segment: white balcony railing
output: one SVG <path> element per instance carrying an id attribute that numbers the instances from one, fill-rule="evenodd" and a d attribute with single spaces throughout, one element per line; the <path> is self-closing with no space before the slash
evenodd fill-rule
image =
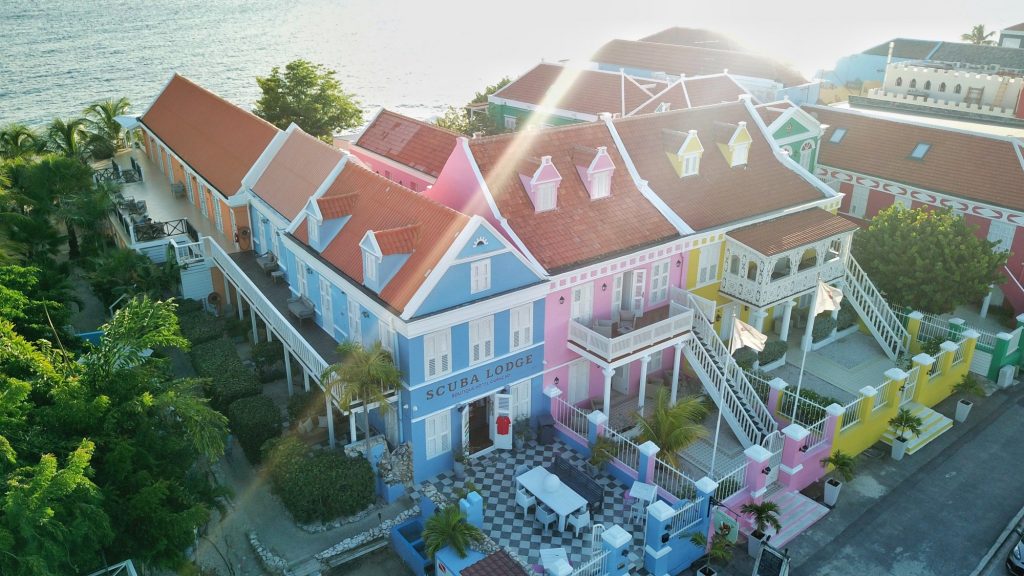
<path id="1" fill-rule="evenodd" d="M 693 311 L 679 303 L 672 301 L 669 305 L 669 316 L 663 320 L 614 337 L 601 334 L 583 323 L 573 320 L 569 324 L 569 341 L 603 359 L 610 362 L 647 348 L 658 343 L 681 335 L 691 330 L 693 321 Z"/>
<path id="2" fill-rule="evenodd" d="M 769 274 L 762 274 L 770 280 L 763 283 L 727 271 L 722 275 L 721 292 L 730 296 L 759 307 L 767 306 L 814 288 L 819 278 L 827 282 L 840 277 L 844 274 L 844 264 L 841 258 L 835 258 L 822 264 L 775 279 L 771 279 Z"/>

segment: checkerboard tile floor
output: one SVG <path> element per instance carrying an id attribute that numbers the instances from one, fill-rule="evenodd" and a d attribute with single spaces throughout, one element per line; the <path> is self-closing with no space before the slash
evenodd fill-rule
<path id="1" fill-rule="evenodd" d="M 496 451 L 484 457 L 473 460 L 472 470 L 467 471 L 467 480 L 455 480 L 453 473 L 444 473 L 430 481 L 441 493 L 451 498 L 470 481 L 481 492 L 484 499 L 484 531 L 499 544 L 531 564 L 539 564 L 539 548 L 566 548 L 571 565 L 579 566 L 591 558 L 592 534 L 591 529 L 582 530 L 578 539 L 569 526 L 565 532 L 559 532 L 556 526 L 548 532 L 534 519 L 532 513 L 524 518 L 524 513 L 515 505 L 515 468 L 524 464 L 530 468 L 552 462 L 556 454 L 566 458 L 584 474 L 586 469 L 585 460 L 567 444 L 557 441 L 553 445 L 543 446 L 535 444 L 521 451 Z M 632 574 L 647 575 L 642 567 L 643 529 L 639 522 L 630 523 L 629 512 L 625 497 L 628 487 L 611 476 L 603 475 L 597 479 L 607 489 L 602 511 L 593 514 L 591 522 L 602 524 L 607 528 L 616 523 L 635 536 L 629 558 L 634 567 Z"/>

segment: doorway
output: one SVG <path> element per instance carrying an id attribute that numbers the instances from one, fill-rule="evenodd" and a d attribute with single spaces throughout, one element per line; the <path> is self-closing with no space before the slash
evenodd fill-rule
<path id="1" fill-rule="evenodd" d="M 629 363 L 616 368 L 612 377 L 612 388 L 617 391 L 625 394 L 629 394 L 629 382 L 630 374 Z"/>
<path id="2" fill-rule="evenodd" d="M 467 408 L 469 414 L 468 419 L 468 436 L 469 446 L 466 450 L 467 453 L 474 453 L 489 447 L 492 445 L 490 425 L 490 412 L 492 409 L 492 396 L 487 396 L 471 402 Z"/>

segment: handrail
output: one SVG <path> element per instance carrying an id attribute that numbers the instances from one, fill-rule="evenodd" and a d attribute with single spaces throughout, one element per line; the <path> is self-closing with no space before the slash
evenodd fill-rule
<path id="1" fill-rule="evenodd" d="M 891 358 L 895 358 L 909 348 L 910 335 L 897 316 L 852 255 L 847 255 L 845 273 L 847 296 L 860 311 L 876 336 L 881 342 Z"/>
<path id="2" fill-rule="evenodd" d="M 570 320 L 569 329 L 569 340 L 600 356 L 606 360 L 610 360 L 624 356 L 669 338 L 682 334 L 691 328 L 692 310 L 680 310 L 671 308 L 668 318 L 614 337 L 605 336 L 576 320 Z"/>

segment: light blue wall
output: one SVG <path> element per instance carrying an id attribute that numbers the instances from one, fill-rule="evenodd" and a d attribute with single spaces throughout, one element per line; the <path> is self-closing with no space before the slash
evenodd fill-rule
<path id="1" fill-rule="evenodd" d="M 838 59 L 834 69 L 823 74 L 822 79 L 842 87 L 848 82 L 865 81 L 875 81 L 880 82 L 884 79 L 887 57 L 879 55 L 855 54 Z M 900 62 L 908 60 L 903 58 L 893 58 L 892 62 Z"/>
<path id="2" fill-rule="evenodd" d="M 490 257 L 491 285 L 490 289 L 473 294 L 470 293 L 471 283 L 471 262 L 467 261 L 451 266 L 421 305 L 417 312 L 417 317 L 461 305 L 469 301 L 484 298 L 534 284 L 540 280 L 538 276 L 521 262 L 512 252 L 505 252 Z"/>
<path id="3" fill-rule="evenodd" d="M 490 230 L 483 226 L 478 226 L 477 230 L 470 237 L 469 241 L 458 254 L 457 258 L 462 259 L 480 256 L 500 250 L 505 249 L 507 246 L 502 239 L 495 236 Z"/>
<path id="4" fill-rule="evenodd" d="M 261 254 L 266 252 L 272 248 L 272 235 L 273 229 L 272 224 L 268 218 L 266 223 L 261 222 L 264 216 L 250 204 L 249 209 L 250 222 L 252 226 L 252 238 L 254 249 L 257 253 Z M 261 245 L 259 228 L 263 229 L 266 240 L 266 246 Z"/>

